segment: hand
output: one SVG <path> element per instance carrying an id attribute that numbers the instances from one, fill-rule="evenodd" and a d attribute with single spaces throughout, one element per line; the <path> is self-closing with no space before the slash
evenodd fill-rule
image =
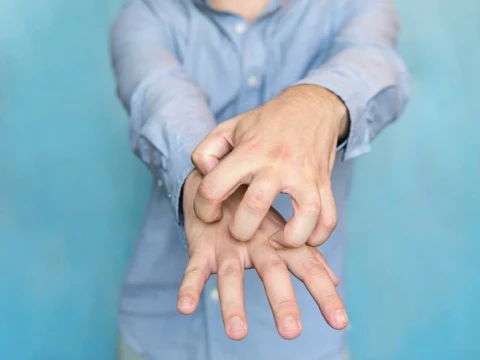
<path id="1" fill-rule="evenodd" d="M 247 323 L 245 310 L 243 284 L 244 270 L 254 267 L 263 282 L 269 303 L 272 309 L 277 328 L 281 336 L 287 339 L 293 339 L 301 333 L 300 313 L 288 270 L 303 282 L 317 303 L 326 321 L 335 329 L 342 329 L 348 324 L 345 309 L 335 288 L 339 281 L 326 263 L 322 255 L 314 248 L 305 245 L 295 249 L 283 249 L 273 246 L 268 240 L 268 236 L 282 228 L 285 222 L 281 216 L 272 209 L 268 211 L 252 241 L 240 242 L 232 238 L 228 229 L 228 224 L 245 191 L 245 187 L 241 187 L 222 204 L 223 218 L 214 224 L 207 224 L 197 218 L 193 210 L 193 200 L 202 176 L 195 170 L 187 178 L 184 188 L 184 200 L 185 228 L 190 258 L 179 292 L 178 309 L 182 314 L 190 314 L 195 311 L 204 285 L 212 273 L 217 273 L 218 286 L 222 315 L 227 336 L 235 340 L 243 339 L 247 334 Z"/>
<path id="2" fill-rule="evenodd" d="M 335 228 L 337 219 L 335 203 L 331 188 L 330 178 L 335 159 L 337 140 L 346 136 L 348 129 L 348 119 L 346 107 L 334 94 L 318 86 L 300 85 L 289 89 L 263 106 L 241 115 L 219 125 L 197 148 L 192 155 L 192 161 L 205 177 L 199 187 L 194 206 L 197 216 L 208 224 L 222 218 L 222 204 L 241 184 L 250 184 L 229 225 L 230 232 L 238 240 L 251 240 L 278 194 L 285 193 L 292 197 L 294 215 L 282 231 L 271 238 L 286 247 L 297 247 L 305 244 L 317 246 L 323 243 Z"/>

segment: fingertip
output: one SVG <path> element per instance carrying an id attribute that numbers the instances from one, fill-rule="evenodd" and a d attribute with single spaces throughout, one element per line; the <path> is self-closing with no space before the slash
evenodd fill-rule
<path id="1" fill-rule="evenodd" d="M 195 303 L 190 297 L 186 296 L 181 298 L 180 298 L 177 303 L 177 310 L 181 313 L 185 315 L 189 315 L 193 313 L 194 312 L 196 308 L 196 304 Z"/>
<path id="2" fill-rule="evenodd" d="M 331 325 L 334 329 L 341 330 L 347 327 L 348 323 L 348 317 L 346 311 L 343 309 L 337 309 L 333 314 L 333 320 L 331 324 Z"/>
<path id="3" fill-rule="evenodd" d="M 291 316 L 288 316 L 283 319 L 282 319 L 277 323 L 277 327 L 280 335 L 285 339 L 288 340 L 292 340 L 298 337 L 301 333 L 302 329 L 302 325 L 300 320 L 295 318 Z"/>
<path id="4" fill-rule="evenodd" d="M 298 248 L 304 245 L 305 243 L 306 242 L 301 240 L 303 239 L 294 238 L 286 236 L 284 236 L 278 243 L 285 247 L 286 248 L 295 249 L 293 248 Z"/>
<path id="5" fill-rule="evenodd" d="M 218 161 L 218 160 L 212 157 L 205 155 L 203 151 L 198 149 L 197 149 L 192 153 L 191 157 L 191 161 L 195 167 L 201 174 L 203 176 L 205 176 L 213 168 L 215 164 L 214 163 L 212 167 L 212 162 Z"/>
<path id="6" fill-rule="evenodd" d="M 220 209 L 212 214 L 211 218 L 206 221 L 207 222 L 212 223 L 217 222 L 221 220 L 223 216 L 223 211 L 222 213 L 221 207 Z"/>
<path id="7" fill-rule="evenodd" d="M 237 316 L 233 316 L 227 323 L 225 329 L 226 334 L 230 339 L 238 341 L 243 339 L 247 336 L 248 330 L 248 328 L 246 322 L 239 317 Z"/>
<path id="8" fill-rule="evenodd" d="M 323 236 L 321 237 L 315 237 L 315 239 L 312 235 L 307 241 L 306 244 L 313 247 L 318 247 L 322 245 L 326 240 Z"/>
<path id="9" fill-rule="evenodd" d="M 286 239 L 285 235 L 284 230 L 280 230 L 275 233 L 269 237 L 269 241 L 276 250 L 287 248 L 295 248 L 299 246 L 292 245 L 292 243 Z"/>
<path id="10" fill-rule="evenodd" d="M 249 234 L 238 230 L 240 227 L 235 224 L 235 221 L 231 221 L 229 224 L 229 231 L 231 236 L 238 241 L 245 242 L 249 241 L 254 237 Z"/>
<path id="11" fill-rule="evenodd" d="M 194 211 L 196 216 L 202 221 L 209 224 L 217 222 L 222 219 L 223 215 L 223 213 L 221 207 L 217 209 L 213 210 L 209 213 L 207 213 L 203 210 L 201 205 L 199 205 L 195 200 L 194 207 Z"/>
<path id="12" fill-rule="evenodd" d="M 289 248 L 297 248 L 306 244 L 309 239 L 311 235 L 310 227 L 305 227 L 299 222 L 297 217 L 296 219 L 292 218 L 286 225 L 284 229 L 283 240 L 281 244 Z"/>
<path id="13" fill-rule="evenodd" d="M 205 176 L 213 170 L 218 163 L 219 162 L 217 159 L 213 158 L 207 158 L 203 160 L 202 160 L 197 164 L 198 163 L 194 164 L 204 177 Z"/>

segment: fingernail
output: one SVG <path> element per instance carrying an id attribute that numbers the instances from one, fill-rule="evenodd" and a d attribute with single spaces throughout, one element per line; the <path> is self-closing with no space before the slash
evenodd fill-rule
<path id="1" fill-rule="evenodd" d="M 337 310 L 335 313 L 335 320 L 338 326 L 345 326 L 348 322 L 348 320 L 346 312 L 343 310 Z"/>
<path id="2" fill-rule="evenodd" d="M 244 323 L 239 317 L 235 316 L 229 320 L 227 328 L 227 332 L 230 334 L 234 334 L 240 332 L 244 332 L 246 329 L 246 327 Z"/>
<path id="3" fill-rule="evenodd" d="M 282 326 L 283 330 L 288 332 L 296 330 L 300 330 L 300 324 L 297 320 L 290 316 L 287 317 L 282 320 Z"/>
<path id="4" fill-rule="evenodd" d="M 182 298 L 179 302 L 179 307 L 184 308 L 189 308 L 193 307 L 193 302 L 190 298 L 186 297 L 184 298 Z"/>

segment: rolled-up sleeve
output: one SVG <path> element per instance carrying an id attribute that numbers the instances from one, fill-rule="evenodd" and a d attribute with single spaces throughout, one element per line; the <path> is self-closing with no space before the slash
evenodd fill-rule
<path id="1" fill-rule="evenodd" d="M 206 95 L 184 71 L 174 52 L 175 46 L 165 17 L 169 16 L 169 23 L 175 22 L 173 11 L 165 14 L 146 0 L 134 0 L 124 7 L 113 25 L 111 35 L 111 57 L 117 84 L 117 92 L 130 116 L 130 142 L 135 153 L 163 183 L 178 223 L 182 220 L 180 201 L 183 183 L 194 167 L 191 161 L 191 154 L 194 149 L 215 126 L 215 120 L 209 109 Z"/>
<path id="2" fill-rule="evenodd" d="M 406 104 L 409 94 L 409 74 L 396 49 L 399 29 L 397 16 L 392 0 L 344 0 L 337 2 L 335 21 L 335 34 L 325 62 L 318 68 L 313 70 L 297 84 L 311 84 L 323 87 L 336 94 L 345 104 L 348 110 L 350 119 L 350 132 L 348 136 L 344 157 L 345 161 L 370 151 L 370 142 L 379 132 L 400 115 Z"/>

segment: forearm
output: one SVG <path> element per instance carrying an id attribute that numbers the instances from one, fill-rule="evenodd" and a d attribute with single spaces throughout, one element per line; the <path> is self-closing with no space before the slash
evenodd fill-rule
<path id="1" fill-rule="evenodd" d="M 131 116 L 130 137 L 133 150 L 137 155 L 151 170 L 157 177 L 162 179 L 173 210 L 178 218 L 180 210 L 180 197 L 182 187 L 187 176 L 194 168 L 191 159 L 191 155 L 196 146 L 201 142 L 215 126 L 215 122 L 209 110 L 201 97 L 194 93 L 190 93 L 186 91 L 188 87 L 170 79 L 167 81 L 158 81 L 146 88 L 140 87 L 133 98 Z M 165 93 L 164 88 L 178 90 L 178 94 L 172 94 L 172 90 Z M 140 101 L 135 101 L 137 94 Z"/>
<path id="2" fill-rule="evenodd" d="M 206 96 L 193 82 L 185 72 L 175 55 L 166 22 L 142 1 L 135 1 L 123 9 L 112 28 L 111 49 L 112 61 L 117 83 L 117 92 L 130 116 L 130 140 L 132 148 L 139 157 L 152 171 L 156 176 L 162 179 L 173 210 L 179 222 L 179 204 L 181 189 L 186 177 L 194 168 L 191 162 L 191 153 L 197 145 L 215 126 L 215 121 L 209 109 Z"/>
<path id="3" fill-rule="evenodd" d="M 403 63 L 396 50 L 398 28 L 395 10 L 390 0 L 344 0 L 340 14 L 348 14 L 341 19 L 337 35 L 330 49 L 329 55 L 324 64 L 310 73 L 306 78 L 301 80 L 298 84 L 309 84 L 324 87 L 339 97 L 347 107 L 350 121 L 350 127 L 345 159 L 353 158 L 370 150 L 370 141 L 387 125 L 399 116 L 405 105 L 408 97 L 409 75 Z"/>

